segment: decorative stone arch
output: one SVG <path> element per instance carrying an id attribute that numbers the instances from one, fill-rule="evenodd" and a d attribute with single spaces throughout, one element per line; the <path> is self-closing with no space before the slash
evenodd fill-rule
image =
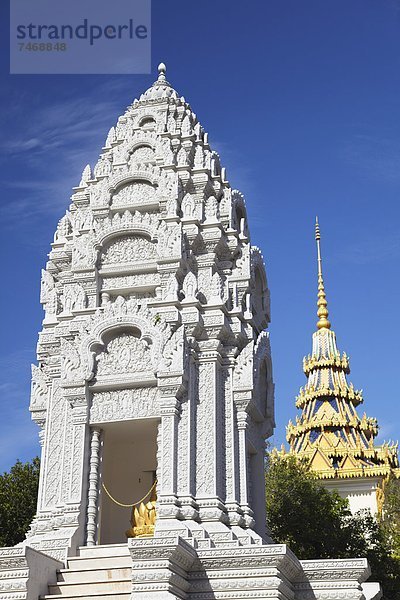
<path id="1" fill-rule="evenodd" d="M 154 114 L 150 112 L 145 112 L 145 113 L 139 116 L 137 123 L 138 127 L 143 127 L 147 125 L 147 124 L 154 123 L 154 127 L 156 128 L 157 124 L 157 116 Z"/>
<path id="2" fill-rule="evenodd" d="M 156 148 L 151 143 L 147 142 L 143 142 L 135 145 L 135 147 L 130 151 L 128 155 L 127 160 L 129 164 L 154 164 L 156 160 Z M 135 156 L 140 152 L 138 151 L 142 151 L 139 157 Z"/>
<path id="3" fill-rule="evenodd" d="M 129 304 L 122 297 L 118 297 L 113 305 L 117 304 L 116 314 L 106 314 L 104 320 L 95 323 L 88 336 L 82 343 L 81 348 L 81 352 L 84 368 L 84 377 L 86 381 L 90 381 L 93 377 L 95 372 L 95 359 L 98 352 L 106 347 L 107 341 L 113 333 L 133 331 L 140 333 L 139 339 L 147 341 L 151 344 L 152 365 L 156 365 L 161 360 L 164 347 L 170 333 L 169 327 L 164 325 L 156 324 L 151 324 L 152 317 L 148 311 L 139 309 L 128 314 L 123 314 L 124 307 L 129 310 Z"/>
<path id="4" fill-rule="evenodd" d="M 140 236 L 148 238 L 152 243 L 158 240 L 157 232 L 157 228 L 148 223 L 132 222 L 132 223 L 124 225 L 125 224 L 110 224 L 109 228 L 102 230 L 99 234 L 96 240 L 95 245 L 97 252 L 100 253 L 103 248 L 114 239 L 131 234 L 136 234 Z"/>
<path id="5" fill-rule="evenodd" d="M 262 331 L 259 335 L 256 342 L 254 350 L 254 389 L 261 403 L 265 398 L 263 410 L 266 419 L 266 436 L 272 435 L 275 424 L 274 415 L 274 389 L 272 365 L 271 349 L 269 335 L 268 331 Z"/>
<path id="6" fill-rule="evenodd" d="M 121 232 L 109 234 L 103 244 L 98 247 L 97 252 L 96 264 L 99 269 L 106 267 L 115 267 L 117 263 L 125 265 L 130 265 L 147 263 L 154 263 L 158 255 L 158 245 L 157 240 L 152 239 L 148 232 L 144 232 L 124 230 Z"/>
<path id="7" fill-rule="evenodd" d="M 263 329 L 269 324 L 270 316 L 269 293 L 264 261 L 261 251 L 257 246 L 251 246 L 250 251 L 250 268 L 252 287 L 252 304 L 258 317 L 260 329 Z"/>
<path id="8" fill-rule="evenodd" d="M 157 188 L 159 184 L 159 177 L 155 174 L 148 170 L 125 170 L 127 171 L 118 174 L 109 180 L 108 185 L 108 193 L 112 196 L 118 189 L 127 184 L 132 182 L 139 181 L 144 181 Z"/>
<path id="9" fill-rule="evenodd" d="M 159 186 L 158 177 L 152 176 L 151 172 L 147 169 L 140 170 L 128 171 L 113 179 L 109 186 L 108 193 L 109 197 L 108 202 L 111 209 L 120 209 L 124 207 L 133 206 L 140 208 L 144 208 L 155 207 L 159 205 L 160 199 L 158 187 Z M 135 187 L 137 196 L 132 198 L 131 194 L 134 193 Z M 131 192 L 127 191 L 130 187 Z"/>

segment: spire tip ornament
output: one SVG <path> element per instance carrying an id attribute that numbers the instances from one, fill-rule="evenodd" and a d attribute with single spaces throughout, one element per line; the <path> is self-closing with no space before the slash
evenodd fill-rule
<path id="1" fill-rule="evenodd" d="M 165 81 L 166 79 L 166 67 L 165 63 L 161 62 L 158 66 L 158 73 L 159 73 L 158 77 L 158 81 Z"/>
<path id="2" fill-rule="evenodd" d="M 318 271 L 318 296 L 317 307 L 318 305 L 317 315 L 319 318 L 317 325 L 318 330 L 323 329 L 330 329 L 331 325 L 330 321 L 328 319 L 329 314 L 328 312 L 327 303 L 322 272 L 322 263 L 320 241 L 321 237 L 320 232 L 318 217 L 316 217 L 315 228 L 315 238 L 317 245 Z"/>

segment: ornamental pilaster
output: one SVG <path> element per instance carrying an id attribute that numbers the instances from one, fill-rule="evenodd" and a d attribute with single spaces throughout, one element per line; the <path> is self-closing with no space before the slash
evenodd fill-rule
<path id="1" fill-rule="evenodd" d="M 180 414 L 180 401 L 178 398 L 182 393 L 182 378 L 177 376 L 175 377 L 162 376 L 159 380 L 159 403 L 161 419 L 160 428 L 160 447 L 158 453 L 160 460 L 158 467 L 157 475 L 158 483 L 157 487 L 158 503 L 158 519 L 175 519 L 180 515 L 177 500 L 177 480 L 178 458 L 178 426 Z"/>

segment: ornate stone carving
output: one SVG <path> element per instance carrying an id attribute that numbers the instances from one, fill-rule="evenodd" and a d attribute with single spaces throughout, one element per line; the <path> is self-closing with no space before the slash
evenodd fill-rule
<path id="1" fill-rule="evenodd" d="M 30 410 L 36 410 L 46 409 L 47 405 L 48 393 L 48 382 L 44 374 L 42 369 L 34 365 L 31 365 L 32 374 L 31 387 L 31 393 Z"/>
<path id="2" fill-rule="evenodd" d="M 112 196 L 111 204 L 114 208 L 118 207 L 135 206 L 154 202 L 155 194 L 154 188 L 150 183 L 142 181 L 135 181 L 130 183 L 129 183 L 117 190 Z"/>
<path id="3" fill-rule="evenodd" d="M 181 326 L 171 337 L 166 343 L 164 347 L 162 360 L 159 366 L 159 372 L 165 371 L 170 372 L 182 371 L 186 367 L 188 356 L 188 350 L 185 341 L 184 327 Z"/>
<path id="4" fill-rule="evenodd" d="M 102 156 L 97 163 L 94 169 L 94 176 L 97 178 L 104 177 L 110 174 L 112 169 L 112 166 L 110 160 L 107 156 Z"/>
<path id="5" fill-rule="evenodd" d="M 90 423 L 96 423 L 113 422 L 122 420 L 137 419 L 158 416 L 158 411 L 156 401 L 158 392 L 156 387 L 147 387 L 145 388 L 136 388 L 129 390 L 122 390 L 98 392 L 94 392 L 90 412 Z"/>
<path id="6" fill-rule="evenodd" d="M 51 416 L 48 425 L 48 431 L 45 448 L 46 458 L 44 465 L 44 492 L 42 498 L 39 498 L 39 509 L 45 510 L 56 506 L 61 490 L 60 486 L 61 476 L 60 466 L 62 463 L 62 440 L 64 435 L 65 421 L 67 406 L 64 398 L 57 384 L 53 389 L 51 401 Z"/>
<path id="7" fill-rule="evenodd" d="M 155 159 L 155 154 L 154 149 L 149 146 L 142 145 L 135 148 L 132 152 L 130 158 L 130 162 L 138 164 L 156 160 Z"/>
<path id="8" fill-rule="evenodd" d="M 117 265 L 129 263 L 132 264 L 155 258 L 156 254 L 156 249 L 154 244 L 144 237 L 134 236 L 128 236 L 128 235 L 112 241 L 102 252 L 100 260 L 101 268 L 110 265 Z"/>
<path id="9" fill-rule="evenodd" d="M 94 267 L 95 259 L 95 253 L 93 243 L 94 239 L 93 234 L 89 233 L 84 235 L 76 236 L 74 240 L 72 259 L 73 261 L 73 267 L 76 269 L 89 269 Z"/>
<path id="10" fill-rule="evenodd" d="M 198 496 L 212 496 L 215 484 L 215 480 L 212 475 L 214 459 L 214 445 L 215 441 L 211 427 L 216 426 L 210 422 L 210 415 L 214 413 L 215 391 L 215 365 L 211 363 L 201 363 L 199 370 L 199 386 L 198 390 L 199 398 L 199 402 L 197 408 L 197 427 L 196 460 L 197 464 L 196 481 L 196 491 Z"/>
<path id="11" fill-rule="evenodd" d="M 180 166 L 187 166 L 188 164 L 188 156 L 186 151 L 184 147 L 182 146 L 178 152 L 177 155 L 177 165 Z"/>
<path id="12" fill-rule="evenodd" d="M 41 276 L 40 303 L 45 304 L 51 301 L 51 295 L 55 287 L 55 281 L 54 277 L 51 273 L 46 270 L 42 269 Z"/>
<path id="13" fill-rule="evenodd" d="M 78 208 L 78 209 L 72 216 L 71 214 L 71 218 L 73 225 L 73 230 L 75 234 L 77 234 L 84 230 L 88 230 L 92 229 L 93 225 L 93 216 L 91 210 Z"/>
<path id="14" fill-rule="evenodd" d="M 211 196 L 205 200 L 205 212 L 204 210 L 206 222 L 207 221 L 211 221 L 218 220 L 218 204 L 217 200 L 215 196 Z"/>
<path id="15" fill-rule="evenodd" d="M 91 178 L 91 168 L 89 164 L 87 164 L 82 173 L 81 180 L 79 184 L 79 187 L 84 187 L 88 184 L 87 183 Z"/>
<path id="16" fill-rule="evenodd" d="M 157 234 L 158 240 L 157 250 L 158 256 L 164 258 L 172 256 L 180 256 L 182 253 L 182 231 L 180 225 L 166 225 L 163 221 L 159 227 Z"/>
<path id="17" fill-rule="evenodd" d="M 65 215 L 61 218 L 58 224 L 54 237 L 54 242 L 57 243 L 64 242 L 68 236 L 72 233 L 72 228 L 70 216 L 70 213 L 67 211 Z"/>
<path id="18" fill-rule="evenodd" d="M 115 140 L 116 139 L 115 132 L 115 128 L 113 127 L 111 127 L 108 133 L 105 144 L 105 147 L 110 147 Z"/>
<path id="19" fill-rule="evenodd" d="M 194 158 L 194 168 L 203 168 L 204 166 L 204 153 L 202 148 L 199 144 L 196 148 Z"/>
<path id="20" fill-rule="evenodd" d="M 175 156 L 170 144 L 169 140 L 165 140 L 162 147 L 162 155 L 164 159 L 164 164 L 167 165 L 173 165 L 175 162 Z"/>
<path id="21" fill-rule="evenodd" d="M 175 275 L 174 274 L 170 274 L 164 287 L 163 288 L 163 298 L 164 300 L 173 301 L 177 300 L 177 294 L 179 285 Z"/>
<path id="22" fill-rule="evenodd" d="M 81 285 L 77 284 L 73 284 L 69 285 L 65 285 L 63 290 L 63 294 L 61 297 L 61 303 L 63 307 L 63 312 L 69 313 L 72 310 L 82 309 L 86 308 L 87 297 L 85 291 Z"/>
<path id="23" fill-rule="evenodd" d="M 254 343 L 251 341 L 245 346 L 238 356 L 236 360 L 236 368 L 234 371 L 234 376 L 233 380 L 235 388 L 240 388 L 247 387 L 251 388 L 253 384 L 253 361 Z"/>
<path id="24" fill-rule="evenodd" d="M 188 272 L 183 282 L 182 291 L 186 301 L 195 301 L 198 293 L 197 282 L 196 276 L 192 272 Z"/>
<path id="25" fill-rule="evenodd" d="M 82 378 L 81 361 L 81 356 L 76 344 L 65 339 L 61 339 L 61 379 L 65 381 L 75 381 Z"/>
<path id="26" fill-rule="evenodd" d="M 106 349 L 97 356 L 97 377 L 103 377 L 109 375 L 131 373 L 148 370 L 151 365 L 151 358 L 148 341 L 139 339 L 132 334 L 124 333 L 110 341 L 107 345 Z"/>
<path id="27" fill-rule="evenodd" d="M 122 288 L 149 287 L 151 288 L 160 285 L 160 278 L 158 274 L 153 273 L 149 274 L 145 273 L 146 274 L 141 274 L 113 277 L 105 276 L 102 281 L 102 289 L 107 290 L 117 288 L 117 289 Z"/>
<path id="28" fill-rule="evenodd" d="M 196 206 L 195 201 L 193 197 L 190 193 L 186 193 L 184 197 L 181 204 L 181 207 L 183 218 L 192 219 L 196 217 Z"/>
<path id="29" fill-rule="evenodd" d="M 192 128 L 190 119 L 189 114 L 186 114 L 182 122 L 181 127 L 181 134 L 184 136 L 190 136 L 192 132 Z"/>
<path id="30" fill-rule="evenodd" d="M 219 273 L 215 272 L 211 279 L 211 282 L 209 296 L 209 302 L 214 303 L 221 304 L 224 300 L 224 288 L 223 281 Z"/>
<path id="31" fill-rule="evenodd" d="M 100 221 L 96 224 L 96 228 L 98 243 L 102 243 L 103 239 L 110 236 L 114 236 L 125 231 L 134 231 L 138 233 L 146 234 L 152 239 L 156 234 L 159 219 L 157 213 L 150 213 L 148 212 L 142 213 L 138 211 L 133 212 L 126 210 L 122 213 L 115 213 L 114 215 Z"/>

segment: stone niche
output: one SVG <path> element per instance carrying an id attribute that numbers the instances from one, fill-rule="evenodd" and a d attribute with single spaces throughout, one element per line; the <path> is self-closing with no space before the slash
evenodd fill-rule
<path id="1" fill-rule="evenodd" d="M 157 204 L 156 189 L 150 182 L 138 180 L 139 181 L 131 181 L 122 185 L 112 194 L 111 201 L 111 209 L 141 209 L 151 207 Z"/>

